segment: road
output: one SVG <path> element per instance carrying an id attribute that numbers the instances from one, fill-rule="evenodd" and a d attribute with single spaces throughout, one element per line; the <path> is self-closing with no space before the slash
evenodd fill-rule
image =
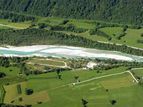
<path id="1" fill-rule="evenodd" d="M 63 85 L 62 85 L 58 87 L 53 88 L 50 90 L 55 90 L 56 89 L 65 87 L 71 85 L 76 85 L 88 82 L 99 79 L 113 76 L 120 75 L 127 73 L 129 73 L 135 81 L 136 83 L 140 83 L 139 82 L 134 76 L 131 71 L 127 70 L 129 71 L 119 72 L 121 73 L 115 73 L 102 76 L 96 77 L 89 79 L 76 83 L 70 83 Z M 130 70 L 142 69 L 143 69 L 143 68 L 134 68 Z"/>
<path id="2" fill-rule="evenodd" d="M 53 67 L 66 68 L 70 68 L 65 61 L 60 61 L 49 59 L 45 59 L 45 60 L 49 60 L 57 62 L 64 63 L 64 66 L 60 66 L 48 64 L 43 64 L 37 63 L 29 62 L 26 64 L 30 64 L 35 65 L 36 64 L 44 66 L 49 66 Z M 44 59 L 38 59 L 38 60 L 42 60 Z M 35 58 L 33 59 L 37 59 L 37 58 Z"/>
<path id="3" fill-rule="evenodd" d="M 135 81 L 136 83 L 140 83 L 139 82 L 132 73 L 132 72 L 128 70 L 129 71 L 126 71 L 118 73 L 110 74 L 98 77 L 90 78 L 92 79 L 85 80 L 81 82 L 75 83 L 75 86 L 77 84 L 81 84 L 87 82 L 99 79 L 112 76 L 120 75 L 125 73 L 129 73 Z M 134 69 L 130 69 L 133 70 L 138 69 L 140 68 L 132 68 Z"/>

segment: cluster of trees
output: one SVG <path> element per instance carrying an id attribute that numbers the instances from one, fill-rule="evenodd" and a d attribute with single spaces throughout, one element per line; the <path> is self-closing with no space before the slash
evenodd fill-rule
<path id="1" fill-rule="evenodd" d="M 9 67 L 10 66 L 10 62 L 8 58 L 4 57 L 0 57 L 0 66 L 7 67 Z"/>
<path id="2" fill-rule="evenodd" d="M 143 40 L 139 40 L 141 39 L 137 40 L 137 43 L 139 43 L 143 44 Z"/>
<path id="3" fill-rule="evenodd" d="M 66 34 L 59 32 L 49 31 L 42 29 L 26 29 L 22 30 L 0 30 L 0 44 L 15 45 L 26 45 L 43 44 L 55 44 L 62 45 L 77 46 L 91 48 L 95 48 L 99 49 L 108 50 L 118 51 L 130 54 L 136 55 L 143 56 L 143 51 L 139 49 L 134 48 L 126 46 L 127 45 L 121 45 L 111 44 L 103 43 L 95 41 L 93 41 L 83 37 L 74 35 L 72 34 Z"/>
<path id="4" fill-rule="evenodd" d="M 117 37 L 118 40 L 121 40 L 123 36 L 124 37 L 126 34 L 126 32 L 128 28 L 128 26 L 124 26 L 122 31 Z"/>
<path id="5" fill-rule="evenodd" d="M 8 67 L 12 64 L 13 65 L 18 65 L 22 63 L 24 61 L 28 59 L 29 58 L 24 57 L 26 58 L 14 57 L 0 57 L 0 66 L 4 67 Z"/>
<path id="6" fill-rule="evenodd" d="M 70 59 L 68 62 L 68 66 L 70 66 L 70 67 L 75 69 L 79 68 L 83 68 L 86 67 L 87 63 L 91 60 L 86 59 L 78 58 L 74 59 Z"/>
<path id="7" fill-rule="evenodd" d="M 30 105 L 24 105 L 26 106 L 19 105 L 15 105 L 11 104 L 13 105 L 9 104 L 0 103 L 0 107 L 33 107 Z"/>
<path id="8" fill-rule="evenodd" d="M 69 18 L 95 19 L 108 21 L 112 21 L 120 23 L 128 23 L 132 24 L 143 25 L 143 19 L 142 21 L 143 16 L 141 9 L 142 11 L 143 2 L 142 4 L 140 0 L 129 1 L 131 0 L 41 0 L 26 0 L 22 1 L 16 0 L 7 0 L 7 2 L 4 1 L 6 0 L 1 0 L 0 9 L 3 10 L 19 12 L 21 12 L 35 15 L 46 16 L 55 16 Z"/>
<path id="9" fill-rule="evenodd" d="M 0 78 L 2 78 L 6 76 L 6 74 L 2 72 L 0 72 Z"/>
<path id="10" fill-rule="evenodd" d="M 82 33 L 88 30 L 80 28 L 76 28 L 74 25 L 70 24 L 66 26 L 52 26 L 50 30 L 59 31 L 69 31 L 78 33 Z"/>
<path id="11" fill-rule="evenodd" d="M 96 23 L 96 28 L 95 29 L 91 29 L 89 33 L 91 34 L 89 35 L 94 35 L 101 36 L 108 39 L 109 41 L 113 39 L 112 38 L 111 35 L 109 35 L 106 33 L 100 30 L 100 28 L 109 27 L 119 27 L 117 26 L 123 27 L 123 28 L 122 32 L 118 35 L 117 36 L 116 38 L 119 40 L 123 38 L 121 37 L 124 37 L 126 34 L 126 32 L 129 26 L 125 25 L 114 24 L 100 23 Z M 134 26 L 130 26 L 130 28 L 132 27 Z M 116 36 L 115 33 L 114 36 Z"/>
<path id="12" fill-rule="evenodd" d="M 123 27 L 123 31 L 129 29 L 127 28 L 134 29 L 139 29 L 143 28 L 139 25 L 126 25 L 125 23 L 123 24 L 116 23 L 102 22 L 94 21 L 92 21 L 87 23 L 91 23 L 96 25 L 96 29 L 98 29 L 108 27 Z"/>
<path id="13" fill-rule="evenodd" d="M 19 14 L 11 12 L 1 11 L 0 12 L 0 18 L 3 19 L 8 19 L 12 22 L 19 22 L 30 21 L 34 21 L 35 19 L 35 17 L 26 15 Z"/>
<path id="14" fill-rule="evenodd" d="M 90 32 L 90 35 L 94 35 L 101 36 L 107 38 L 109 41 L 113 38 L 111 36 L 107 34 L 96 28 L 97 29 L 94 29 L 90 30 L 89 34 Z"/>

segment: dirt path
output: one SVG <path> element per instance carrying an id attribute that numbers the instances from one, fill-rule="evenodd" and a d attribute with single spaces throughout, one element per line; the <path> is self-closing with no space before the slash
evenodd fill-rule
<path id="1" fill-rule="evenodd" d="M 12 28 L 17 29 L 23 29 L 21 27 L 17 27 L 9 25 L 1 24 L 0 25 L 0 26 Z"/>
<path id="2" fill-rule="evenodd" d="M 59 86 L 59 87 L 52 88 L 51 90 L 52 90 L 65 87 L 71 85 L 76 85 L 88 82 L 99 79 L 113 76 L 121 75 L 127 73 L 129 73 L 135 81 L 136 83 L 140 83 L 139 82 L 134 76 L 131 72 L 132 71 L 127 70 L 129 71 L 126 71 L 118 73 L 110 74 L 102 76 L 96 77 L 89 79 L 76 83 L 71 83 Z M 143 68 L 134 68 L 131 70 L 139 69 L 143 69 Z"/>
<path id="3" fill-rule="evenodd" d="M 32 65 L 36 64 L 46 66 L 56 67 L 63 68 L 70 68 L 65 61 L 60 61 L 52 59 L 47 59 L 49 58 L 45 59 L 37 59 L 39 60 L 48 60 L 62 63 L 64 64 L 64 66 L 60 66 L 48 64 L 42 64 L 30 62 L 26 63 L 28 64 L 32 64 Z M 36 59 L 38 58 L 34 58 Z"/>

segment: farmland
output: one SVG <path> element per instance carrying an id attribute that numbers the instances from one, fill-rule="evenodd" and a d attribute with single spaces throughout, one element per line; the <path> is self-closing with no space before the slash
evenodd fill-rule
<path id="1" fill-rule="evenodd" d="M 4 102 L 6 103 L 13 104 L 18 104 L 22 105 L 29 104 L 34 106 L 32 107 L 46 107 L 48 106 L 53 107 L 57 107 L 61 106 L 66 107 L 68 104 L 68 107 L 82 107 L 81 99 L 83 98 L 87 100 L 88 102 L 88 106 L 90 107 L 99 106 L 106 107 L 110 107 L 112 106 L 111 102 L 112 100 L 116 100 L 116 104 L 113 106 L 118 107 L 119 107 L 124 105 L 132 107 L 134 107 L 134 105 L 138 105 L 138 107 L 142 107 L 142 103 L 139 103 L 138 100 L 143 100 L 141 93 L 142 93 L 142 89 L 143 87 L 136 83 L 130 74 L 126 72 L 126 67 L 118 67 L 120 68 L 115 68 L 108 70 L 103 70 L 99 73 L 95 70 L 77 70 L 67 71 L 61 72 L 62 78 L 63 79 L 58 79 L 57 76 L 56 72 L 47 73 L 45 74 L 35 75 L 31 75 L 27 77 L 23 76 L 26 80 L 20 82 L 19 80 L 14 79 L 14 80 L 18 82 L 10 82 L 10 84 L 6 85 L 7 82 L 3 83 L 5 92 Z M 13 68 L 9 67 L 11 68 L 1 68 L 8 74 L 10 79 L 14 76 L 18 76 L 19 72 L 17 68 Z M 32 89 L 34 93 L 31 95 L 26 95 L 25 92 L 26 89 Z M 76 83 L 75 76 L 79 76 L 79 81 L 80 79 L 81 83 L 76 85 L 72 85 L 72 83 Z M 17 89 L 17 85 L 21 85 L 22 94 L 18 94 Z M 97 77 L 103 77 L 101 78 L 93 80 L 83 83 L 81 82 L 90 79 L 95 78 Z M 11 74 L 10 70 L 12 69 L 17 69 L 17 72 Z M 116 75 L 110 76 L 106 76 L 111 74 L 118 74 Z M 13 81 L 13 79 L 12 79 L 9 81 Z"/>
<path id="2" fill-rule="evenodd" d="M 104 22 L 100 20 L 75 19 L 71 18 L 50 17 L 34 16 L 16 13 L 16 16 L 10 17 L 4 19 L 0 19 L 0 85 L 0 106 L 2 104 L 10 106 L 35 107 L 113 107 L 142 107 L 143 95 L 143 57 L 143 27 L 140 25 L 135 25 L 118 23 Z"/>

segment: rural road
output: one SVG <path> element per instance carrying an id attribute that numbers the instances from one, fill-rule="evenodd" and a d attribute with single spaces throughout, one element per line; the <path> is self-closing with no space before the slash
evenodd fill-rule
<path id="1" fill-rule="evenodd" d="M 48 60 L 49 60 L 57 62 L 64 63 L 64 66 L 60 66 L 48 64 L 42 64 L 30 62 L 28 62 L 28 64 L 32 64 L 32 65 L 36 64 L 44 66 L 49 66 L 53 67 L 66 68 L 70 68 L 65 61 L 60 61 L 49 59 L 45 59 Z M 42 59 L 37 59 L 40 60 L 44 60 Z M 36 59 L 38 58 L 33 58 Z"/>
<path id="2" fill-rule="evenodd" d="M 140 83 L 139 82 L 132 73 L 132 72 L 128 70 L 129 71 L 126 71 L 118 73 L 111 74 L 98 77 L 93 78 L 86 80 L 83 81 L 78 83 L 75 83 L 75 85 L 78 84 L 80 84 L 91 81 L 98 79 L 99 79 L 112 76 L 120 75 L 125 73 L 129 73 L 135 81 L 136 83 Z M 138 68 L 132 68 L 134 69 L 130 69 L 133 70 L 140 69 Z"/>
<path id="3" fill-rule="evenodd" d="M 76 85 L 88 82 L 99 79 L 113 76 L 120 75 L 127 73 L 129 73 L 135 81 L 136 83 L 140 83 L 139 82 L 132 73 L 132 72 L 128 70 L 129 71 L 126 71 L 118 73 L 111 74 L 102 76 L 96 77 L 89 79 L 76 83 L 71 83 L 59 86 L 59 87 L 52 88 L 51 90 L 52 90 L 64 87 L 72 84 L 72 85 Z M 142 69 L 143 69 L 143 68 L 134 68 L 130 70 Z"/>

